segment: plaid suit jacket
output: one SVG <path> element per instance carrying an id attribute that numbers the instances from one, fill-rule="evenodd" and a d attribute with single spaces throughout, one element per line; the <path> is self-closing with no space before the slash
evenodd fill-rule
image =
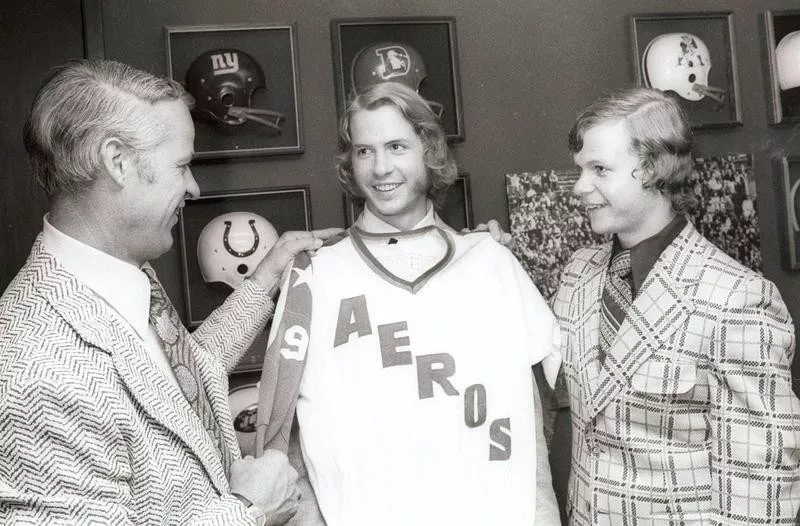
<path id="1" fill-rule="evenodd" d="M 27 262 L 0 299 L 0 523 L 7 524 L 254 524 L 242 505 L 232 495 L 215 445 L 178 387 L 167 381 L 131 329 L 109 306 L 42 250 L 38 239 Z M 202 378 L 226 440 L 237 459 L 240 455 L 227 400 L 227 373 L 266 323 L 271 303 L 267 293 L 247 283 L 236 292 L 191 335 Z"/>
<path id="2" fill-rule="evenodd" d="M 689 223 L 659 258 L 636 297 L 603 365 L 597 361 L 601 296 L 611 252 L 611 244 L 576 251 L 565 270 L 552 307 L 562 326 L 564 372 L 569 388 L 573 426 L 572 461 L 567 511 L 572 525 L 793 525 L 800 503 L 800 403 L 791 388 L 790 366 L 794 347 L 794 332 L 789 314 L 774 284 L 740 265 L 710 243 Z"/>

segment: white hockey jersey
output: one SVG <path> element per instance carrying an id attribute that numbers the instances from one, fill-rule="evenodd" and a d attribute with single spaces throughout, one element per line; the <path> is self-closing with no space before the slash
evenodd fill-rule
<path id="1" fill-rule="evenodd" d="M 280 356 L 273 372 L 264 373 L 279 385 L 275 397 L 292 403 L 294 391 L 284 386 L 306 360 L 296 404 L 304 458 L 319 504 L 328 526 L 379 525 L 533 525 L 535 517 L 535 432 L 531 365 L 551 355 L 549 373 L 554 376 L 558 366 L 556 322 L 546 303 L 510 251 L 483 233 L 458 234 L 434 224 L 405 233 L 374 234 L 361 231 L 358 223 L 339 240 L 319 250 L 310 265 L 297 261 L 289 276 L 274 321 L 267 355 Z M 279 427 L 272 414 L 272 429 Z"/>

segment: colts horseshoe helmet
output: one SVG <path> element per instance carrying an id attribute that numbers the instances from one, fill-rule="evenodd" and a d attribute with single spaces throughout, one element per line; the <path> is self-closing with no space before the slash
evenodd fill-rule
<path id="1" fill-rule="evenodd" d="M 642 57 L 642 68 L 646 85 L 664 91 L 673 91 L 686 100 L 698 101 L 707 96 L 721 103 L 724 99 L 724 90 L 708 86 L 708 77 L 712 63 L 707 46 L 699 37 L 688 33 L 667 33 L 655 37 L 648 45 Z"/>
<path id="2" fill-rule="evenodd" d="M 369 45 L 361 49 L 354 58 L 351 64 L 351 84 L 355 93 L 360 93 L 365 89 L 375 84 L 383 82 L 397 82 L 405 85 L 418 92 L 422 83 L 427 78 L 427 71 L 423 58 L 415 48 L 405 43 L 395 42 L 383 42 Z M 443 106 L 437 102 L 427 101 L 433 110 L 441 117 Z"/>
<path id="3" fill-rule="evenodd" d="M 235 49 L 215 49 L 203 53 L 193 61 L 186 75 L 186 88 L 195 99 L 195 111 L 216 123 L 231 126 L 241 125 L 249 120 L 280 131 L 280 122 L 284 117 L 283 113 L 251 107 L 254 92 L 259 89 L 266 89 L 266 78 L 260 65 L 248 53 Z"/>
<path id="4" fill-rule="evenodd" d="M 267 220 L 259 215 L 248 212 L 231 212 L 215 217 L 202 230 L 198 240 L 197 255 L 202 276 L 206 282 L 223 282 L 235 289 L 241 285 L 244 279 L 252 274 L 258 264 L 278 239 L 277 231 Z"/>

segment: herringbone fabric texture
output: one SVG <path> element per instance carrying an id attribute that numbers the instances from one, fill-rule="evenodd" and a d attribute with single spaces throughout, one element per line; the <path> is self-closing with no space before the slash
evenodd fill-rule
<path id="1" fill-rule="evenodd" d="M 42 250 L 38 239 L 27 262 L 0 299 L 0 524 L 63 525 L 254 525 L 241 503 L 229 494 L 228 482 L 214 445 L 178 387 L 167 380 L 145 349 L 142 341 L 117 313 Z M 268 293 L 248 282 L 238 289 L 189 336 L 212 407 L 235 459 L 240 455 L 227 402 L 227 374 L 263 328 L 272 310 Z"/>
<path id="2" fill-rule="evenodd" d="M 600 344 L 600 350 L 598 354 L 599 361 L 603 364 L 607 353 L 625 317 L 627 311 L 632 302 L 632 291 L 628 277 L 631 272 L 630 250 L 622 250 L 614 256 L 609 267 L 605 286 L 603 291 L 601 307 Z"/>
<path id="3" fill-rule="evenodd" d="M 569 389 L 572 424 L 572 456 L 567 509 L 571 526 L 720 526 L 793 525 L 800 503 L 800 402 L 791 387 L 791 365 L 794 348 L 794 329 L 787 308 L 774 284 L 734 261 L 702 236 L 689 223 L 661 255 L 639 289 L 601 368 L 595 358 L 599 345 L 600 303 L 612 245 L 608 244 L 576 251 L 564 271 L 552 307 L 562 327 L 563 370 Z"/>
<path id="4" fill-rule="evenodd" d="M 185 396 L 219 450 L 225 473 L 229 473 L 232 460 L 231 452 L 225 441 L 211 407 L 207 392 L 201 378 L 196 359 L 189 345 L 189 336 L 168 296 L 150 268 L 143 269 L 149 280 L 151 288 L 150 307 L 150 321 L 164 345 L 166 353 L 179 384 Z"/>

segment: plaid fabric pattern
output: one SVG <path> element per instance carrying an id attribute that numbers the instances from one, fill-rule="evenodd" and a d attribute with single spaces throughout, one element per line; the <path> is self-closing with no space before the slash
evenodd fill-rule
<path id="1" fill-rule="evenodd" d="M 27 262 L 0 299 L 0 513 L 0 524 L 86 525 L 90 524 L 139 525 L 254 525 L 242 504 L 229 494 L 229 486 L 215 446 L 178 387 L 165 378 L 128 325 L 96 295 L 59 266 L 57 261 L 42 251 L 38 240 Z M 224 437 L 235 459 L 240 455 L 227 401 L 227 374 L 265 324 L 272 304 L 266 292 L 247 282 L 190 335 L 201 378 Z"/>
<path id="2" fill-rule="evenodd" d="M 622 250 L 613 257 L 610 264 L 606 282 L 603 292 L 601 307 L 601 340 L 598 360 L 603 363 L 629 307 L 632 302 L 632 292 L 628 277 L 631 272 L 630 250 Z"/>
<path id="3" fill-rule="evenodd" d="M 611 244 L 577 251 L 564 271 L 553 309 L 562 326 L 564 372 L 569 388 L 573 428 L 572 469 L 569 485 L 568 512 L 571 525 L 793 525 L 800 505 L 800 402 L 791 390 L 790 366 L 794 348 L 794 330 L 789 314 L 774 284 L 735 262 L 707 241 L 689 223 L 659 258 L 632 304 L 603 365 L 594 359 L 600 344 L 600 303 L 611 250 Z"/>
<path id="4" fill-rule="evenodd" d="M 189 344 L 189 334 L 183 325 L 172 303 L 151 268 L 144 268 L 144 272 L 149 279 L 151 288 L 150 309 L 150 322 L 163 343 L 171 366 L 185 397 L 220 451 L 221 459 L 225 473 L 229 474 L 232 461 L 232 454 L 225 441 L 211 407 L 207 392 L 201 380 L 197 362 Z"/>

